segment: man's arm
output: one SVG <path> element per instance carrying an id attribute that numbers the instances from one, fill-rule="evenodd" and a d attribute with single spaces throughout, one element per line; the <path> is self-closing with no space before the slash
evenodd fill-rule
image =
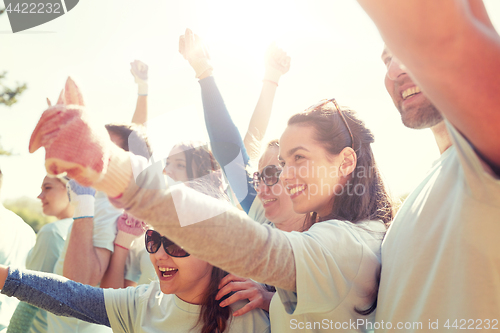
<path id="1" fill-rule="evenodd" d="M 93 286 L 97 286 L 101 280 L 108 266 L 111 255 L 111 252 L 107 249 L 93 246 L 93 231 L 94 227 L 93 218 L 81 218 L 74 221 L 64 262 L 63 276 L 74 281 Z"/>
<path id="2" fill-rule="evenodd" d="M 427 0 L 357 0 L 375 22 L 387 46 L 402 62 L 409 70 L 426 95 L 455 127 L 467 137 L 483 158 L 496 166 L 500 166 L 500 114 L 498 110 L 500 102 L 500 76 L 498 71 L 500 67 L 500 37 L 491 24 L 482 0 L 447 0 L 443 1 Z"/>
<path id="3" fill-rule="evenodd" d="M 71 203 L 75 207 L 73 224 L 68 242 L 68 246 L 64 260 L 63 276 L 74 281 L 94 286 L 98 285 L 108 266 L 111 254 L 111 251 L 105 248 L 95 247 L 93 242 L 94 234 L 94 222 L 95 190 L 89 187 L 82 186 L 73 180 L 69 181 Z"/>

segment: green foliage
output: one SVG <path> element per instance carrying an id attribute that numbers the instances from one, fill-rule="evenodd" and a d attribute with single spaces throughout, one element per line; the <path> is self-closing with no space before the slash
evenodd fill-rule
<path id="1" fill-rule="evenodd" d="M 0 74 L 0 105 L 3 104 L 7 106 L 10 106 L 17 102 L 16 96 L 17 97 L 25 91 L 27 87 L 26 83 L 21 85 L 17 84 L 17 87 L 16 87 L 12 89 L 2 84 L 2 80 L 6 78 L 6 72 L 4 72 Z"/>
<path id="2" fill-rule="evenodd" d="M 0 155 L 4 155 L 9 156 L 13 154 L 9 151 L 4 150 L 1 144 L 0 145 Z"/>
<path id="3" fill-rule="evenodd" d="M 17 199 L 9 200 L 4 203 L 4 206 L 18 215 L 28 224 L 31 226 L 36 233 L 46 224 L 56 221 L 56 217 L 49 217 L 44 215 L 42 210 L 40 201 L 38 200 L 27 197 L 23 197 Z"/>

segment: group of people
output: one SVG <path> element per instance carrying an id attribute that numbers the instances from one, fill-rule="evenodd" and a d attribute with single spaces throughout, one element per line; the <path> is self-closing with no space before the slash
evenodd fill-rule
<path id="1" fill-rule="evenodd" d="M 496 111 L 496 88 L 500 87 L 500 38 L 489 20 L 484 4 L 479 0 L 438 2 L 430 0 L 357 0 L 377 25 L 385 42 L 382 59 L 387 68 L 385 85 L 407 128 L 431 128 L 441 155 L 420 185 L 406 199 L 397 214 L 378 171 L 371 145 L 375 138 L 356 113 L 332 99 L 322 100 L 291 117 L 283 134 L 260 149 L 280 77 L 288 71 L 291 58 L 273 45 L 267 56 L 262 91 L 246 134 L 242 139 L 228 112 L 212 74 L 213 68 L 202 40 L 188 29 L 179 41 L 179 51 L 194 69 L 201 87 L 205 120 L 211 147 L 189 141 L 175 145 L 162 168 L 149 162 L 152 153 L 142 129 L 118 124 L 107 127 L 109 135 L 85 121 L 83 98 L 70 78 L 58 102 L 44 112 L 30 139 L 30 152 L 43 146 L 46 151 L 46 168 L 50 176 L 65 174 L 72 179 L 46 177 L 40 197 L 45 208 L 49 190 L 69 188 L 71 205 L 66 197 L 59 210 L 45 213 L 59 217 L 61 241 L 68 235 L 60 256 L 43 267 L 27 262 L 27 271 L 12 263 L 0 265 L 0 286 L 2 293 L 32 305 L 18 305 L 33 310 L 39 307 L 59 316 L 73 317 L 78 331 L 79 320 L 125 332 L 250 332 L 329 331 L 364 332 L 452 330 L 464 328 L 499 329 L 500 311 L 500 251 L 496 239 L 500 209 L 500 113 Z M 133 122 L 145 123 L 147 106 L 147 75 L 137 75 L 140 93 Z M 249 160 L 258 158 L 258 171 L 249 172 Z M 103 245 L 110 236 L 111 246 Z"/>

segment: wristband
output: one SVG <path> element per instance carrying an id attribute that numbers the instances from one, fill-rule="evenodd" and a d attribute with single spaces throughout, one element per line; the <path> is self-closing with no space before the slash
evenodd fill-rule
<path id="1" fill-rule="evenodd" d="M 143 81 L 144 82 L 138 83 L 138 95 L 141 96 L 147 96 L 148 94 L 148 83 Z"/>
<path id="2" fill-rule="evenodd" d="M 115 242 L 114 245 L 123 249 L 127 250 L 128 252 L 129 249 L 123 246 L 118 244 Z"/>
<path id="3" fill-rule="evenodd" d="M 201 59 L 192 60 L 191 59 L 190 64 L 195 71 L 195 77 L 198 78 L 206 71 L 210 69 L 214 70 L 213 69 L 213 67 L 206 58 Z"/>
<path id="4" fill-rule="evenodd" d="M 130 249 L 134 240 L 139 236 L 131 234 L 125 232 L 121 230 L 119 230 L 115 239 L 114 244 L 127 249 Z"/>
<path id="5" fill-rule="evenodd" d="M 75 208 L 73 216 L 73 219 L 88 218 L 94 218 L 94 206 L 95 200 L 94 196 L 90 195 L 79 195 L 72 198 L 72 204 Z"/>
<path id="6" fill-rule="evenodd" d="M 282 72 L 275 68 L 271 66 L 268 66 L 266 69 L 264 76 L 264 80 L 267 80 L 276 83 L 277 85 L 282 75 Z"/>
<path id="7" fill-rule="evenodd" d="M 268 79 L 264 79 L 261 81 L 266 82 L 268 82 L 276 85 L 277 87 L 278 85 L 278 83 L 274 81 Z"/>

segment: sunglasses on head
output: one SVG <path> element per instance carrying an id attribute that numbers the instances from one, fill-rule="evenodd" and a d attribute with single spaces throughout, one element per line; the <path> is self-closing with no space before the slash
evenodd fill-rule
<path id="1" fill-rule="evenodd" d="M 183 248 L 176 244 L 171 241 L 167 238 L 156 231 L 150 229 L 145 232 L 145 243 L 146 249 L 148 253 L 153 254 L 157 252 L 162 244 L 165 251 L 169 256 L 179 258 L 184 257 L 188 257 L 190 254 L 186 252 Z"/>
<path id="2" fill-rule="evenodd" d="M 339 114 L 349 133 L 351 141 L 350 147 L 353 148 L 354 141 L 353 139 L 353 135 L 349 126 L 342 112 L 340 107 L 337 103 L 334 97 L 331 99 L 326 99 L 322 100 L 316 104 L 306 109 L 305 112 L 310 112 L 314 111 L 327 104 L 331 102 L 334 104 L 336 110 Z"/>
<path id="3" fill-rule="evenodd" d="M 260 185 L 260 180 L 262 180 L 264 184 L 268 186 L 272 186 L 278 183 L 280 174 L 281 174 L 282 170 L 282 169 L 275 165 L 267 165 L 269 166 L 264 167 L 262 171 L 263 172 L 255 172 L 253 176 L 253 182 L 254 188 L 256 188 Z"/>

